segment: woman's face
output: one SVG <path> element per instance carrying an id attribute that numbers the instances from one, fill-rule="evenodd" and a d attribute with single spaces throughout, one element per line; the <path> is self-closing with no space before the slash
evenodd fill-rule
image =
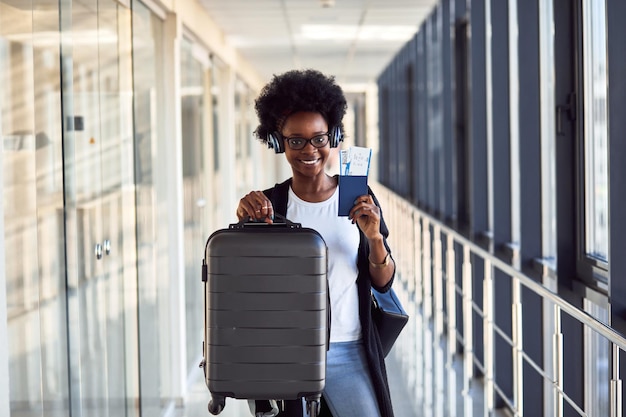
<path id="1" fill-rule="evenodd" d="M 314 112 L 296 112 L 288 117 L 285 121 L 281 132 L 284 139 L 285 154 L 288 161 L 292 168 L 294 176 L 299 175 L 312 178 L 325 173 L 324 168 L 329 159 L 331 149 L 328 142 L 323 147 L 319 148 L 315 147 L 308 141 L 303 148 L 298 150 L 291 149 L 287 139 L 292 138 L 296 138 L 310 139 L 321 134 L 327 134 L 329 129 L 327 123 L 321 114 Z"/>

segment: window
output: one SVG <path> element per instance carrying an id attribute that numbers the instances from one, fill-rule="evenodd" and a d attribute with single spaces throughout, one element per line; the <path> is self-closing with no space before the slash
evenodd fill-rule
<path id="1" fill-rule="evenodd" d="M 583 109 L 583 120 L 584 128 L 583 132 L 584 176 L 584 208 L 585 231 L 584 252 L 588 257 L 603 263 L 608 262 L 608 160 L 607 145 L 608 131 L 606 107 L 607 95 L 607 80 L 606 29 L 605 3 L 593 0 L 584 0 L 582 13 L 583 33 L 583 92 L 584 96 Z"/>
<path id="2" fill-rule="evenodd" d="M 581 156 L 579 170 L 579 218 L 582 223 L 579 232 L 579 250 L 583 274 L 587 278 L 591 277 L 600 284 L 607 284 L 609 226 L 608 217 L 608 138 L 607 97 L 607 55 L 606 32 L 606 9 L 604 1 L 590 0 L 581 0 L 579 21 L 582 29 L 580 50 L 581 66 L 579 89 L 582 93 L 581 104 L 579 111 L 581 118 L 579 126 L 579 148 Z"/>
<path id="3" fill-rule="evenodd" d="M 469 44 L 469 21 L 460 18 L 455 24 L 454 58 L 455 66 L 455 95 L 454 100 L 456 104 L 455 111 L 455 167 L 456 177 L 457 219 L 461 228 L 469 225 L 471 208 L 469 192 L 470 188 L 468 171 L 470 166 L 468 134 L 469 122 Z"/>

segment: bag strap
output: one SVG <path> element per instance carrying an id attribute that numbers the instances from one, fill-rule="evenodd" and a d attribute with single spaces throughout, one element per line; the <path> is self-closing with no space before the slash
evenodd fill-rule
<path id="1" fill-rule="evenodd" d="M 273 206 L 275 215 L 278 214 L 286 216 L 288 200 L 288 194 L 292 179 L 290 178 L 281 183 L 277 183 L 274 187 L 263 191 L 265 195 L 269 198 Z"/>

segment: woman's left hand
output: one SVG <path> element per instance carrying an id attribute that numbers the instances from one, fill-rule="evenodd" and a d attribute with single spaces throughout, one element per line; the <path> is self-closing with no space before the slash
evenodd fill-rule
<path id="1" fill-rule="evenodd" d="M 361 230 L 369 240 L 377 239 L 381 236 L 380 231 L 380 211 L 379 207 L 375 205 L 371 195 L 362 195 L 356 199 L 355 203 L 349 214 L 349 218 L 354 223 L 356 222 Z"/>

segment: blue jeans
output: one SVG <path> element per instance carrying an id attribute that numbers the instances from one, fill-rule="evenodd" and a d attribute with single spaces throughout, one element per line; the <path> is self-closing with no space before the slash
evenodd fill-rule
<path id="1" fill-rule="evenodd" d="M 375 393 L 367 364 L 366 356 L 362 341 L 331 343 L 327 356 L 326 381 L 323 395 L 334 417 L 379 417 L 380 413 Z"/>

